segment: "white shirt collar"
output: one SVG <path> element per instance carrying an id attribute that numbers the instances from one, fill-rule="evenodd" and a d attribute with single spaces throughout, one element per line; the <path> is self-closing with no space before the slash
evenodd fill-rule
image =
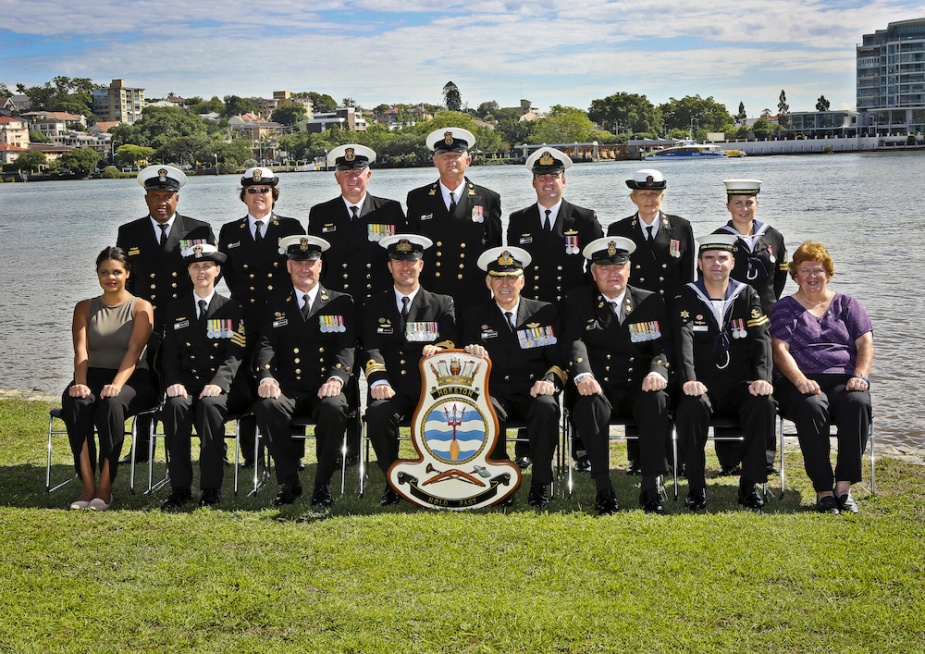
<path id="1" fill-rule="evenodd" d="M 549 217 L 553 227 L 555 226 L 558 214 L 561 208 L 562 200 L 561 200 L 551 207 L 545 207 L 537 202 L 541 226 L 545 223 L 546 217 L 546 210 L 550 211 Z"/>
<path id="2" fill-rule="evenodd" d="M 362 215 L 363 206 L 367 197 L 365 192 L 363 196 L 358 202 L 354 203 L 348 201 L 342 194 L 341 198 L 345 204 L 348 214 L 352 216 L 352 213 L 350 209 L 352 206 L 356 206 L 358 215 Z"/>
<path id="3" fill-rule="evenodd" d="M 518 299 L 517 303 L 510 309 L 506 309 L 502 307 L 496 301 L 496 306 L 497 306 L 503 317 L 505 313 L 510 312 L 512 313 L 512 321 L 516 326 L 517 322 L 517 317 L 519 309 L 520 300 Z"/>
<path id="4" fill-rule="evenodd" d="M 406 295 L 406 294 L 401 293 L 398 289 L 393 286 L 393 290 L 395 297 L 396 305 L 400 314 L 402 307 L 402 297 L 409 297 L 409 308 L 413 303 L 416 296 L 421 287 L 419 286 L 412 292 Z"/>
<path id="5" fill-rule="evenodd" d="M 201 297 L 194 292 L 193 293 L 194 304 L 197 308 L 197 317 L 202 317 L 198 315 L 199 309 L 199 301 L 203 299 L 206 303 L 206 309 L 210 305 L 215 294 L 214 287 L 212 291 L 207 297 Z"/>
<path id="6" fill-rule="evenodd" d="M 449 189 L 441 181 L 439 184 L 445 205 L 448 207 L 450 206 L 450 192 L 454 193 L 456 199 L 456 203 L 459 204 L 464 196 L 466 185 L 465 178 L 462 183 L 456 189 Z"/>
<path id="7" fill-rule="evenodd" d="M 311 290 L 306 293 L 309 295 L 308 301 L 309 307 L 313 304 L 320 288 L 317 283 Z M 300 310 L 304 305 L 303 300 L 303 296 L 306 292 L 302 291 L 297 288 L 293 287 L 294 292 L 297 298 Z"/>
<path id="8" fill-rule="evenodd" d="M 176 212 L 164 223 L 158 223 L 154 218 L 149 216 L 152 225 L 155 233 L 156 238 L 159 242 L 161 235 L 162 231 L 160 227 L 161 224 L 165 224 L 168 225 L 167 234 L 169 236 L 176 218 Z"/>
<path id="9" fill-rule="evenodd" d="M 642 234 L 646 240 L 648 237 L 648 228 L 652 226 L 652 238 L 655 238 L 659 230 L 661 219 L 661 212 L 658 212 L 653 220 L 651 224 L 647 225 L 640 215 L 639 218 L 639 223 Z"/>

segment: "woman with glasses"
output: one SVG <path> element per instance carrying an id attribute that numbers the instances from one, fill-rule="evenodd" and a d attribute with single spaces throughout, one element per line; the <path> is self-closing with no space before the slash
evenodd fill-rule
<path id="1" fill-rule="evenodd" d="M 857 504 L 850 494 L 851 485 L 862 479 L 861 459 L 868 440 L 871 415 L 870 373 L 874 350 L 871 323 L 867 313 L 855 298 L 828 289 L 828 282 L 834 277 L 834 267 L 830 255 L 821 243 L 806 240 L 794 253 L 789 272 L 800 288 L 796 293 L 779 301 L 771 314 L 771 328 L 773 357 L 779 379 L 775 380 L 775 393 L 783 415 L 795 423 L 807 473 L 816 492 L 816 509 L 823 513 L 858 512 Z M 830 427 L 837 425 L 838 453 L 834 472 L 830 458 Z"/>

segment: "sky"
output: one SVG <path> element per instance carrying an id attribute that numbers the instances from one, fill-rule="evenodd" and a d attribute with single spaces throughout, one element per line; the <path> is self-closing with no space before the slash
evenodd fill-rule
<path id="1" fill-rule="evenodd" d="M 44 0 L 0 0 L 0 81 L 14 91 L 16 84 L 41 85 L 56 76 L 85 77 L 107 86 L 113 78 L 144 89 L 146 98 L 211 96 L 271 97 L 274 90 L 315 91 L 371 108 L 383 103 L 442 103 L 442 87 L 450 80 L 458 86 L 464 104 L 473 109 L 489 100 L 507 108 L 527 99 L 543 110 L 557 104 L 587 109 L 593 100 L 620 92 L 643 94 L 655 105 L 690 95 L 713 98 L 735 114 L 741 101 L 752 118 L 767 108 L 776 113 L 780 92 L 784 89 L 790 111 L 813 111 L 820 94 L 829 99 L 832 109 L 855 109 L 855 49 L 864 34 L 884 29 L 892 22 L 925 17 L 925 2 L 897 0 L 749 0 L 705 2 L 686 0 L 455 0 L 283 0 L 244 2 L 237 0 L 95 0 L 91 3 Z"/>

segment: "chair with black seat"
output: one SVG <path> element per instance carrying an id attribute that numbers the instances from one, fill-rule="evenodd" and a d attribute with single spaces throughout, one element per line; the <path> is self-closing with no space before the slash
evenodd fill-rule
<path id="1" fill-rule="evenodd" d="M 780 469 L 781 485 L 780 498 L 783 498 L 786 488 L 785 440 L 787 438 L 797 438 L 796 430 L 791 430 L 788 434 L 785 430 L 786 425 L 793 425 L 781 414 L 778 415 L 778 439 L 781 464 Z M 871 415 L 869 426 L 869 439 L 868 446 L 870 461 L 870 495 L 875 494 L 875 436 L 873 416 Z M 833 432 L 829 438 L 837 440 L 837 432 Z"/>

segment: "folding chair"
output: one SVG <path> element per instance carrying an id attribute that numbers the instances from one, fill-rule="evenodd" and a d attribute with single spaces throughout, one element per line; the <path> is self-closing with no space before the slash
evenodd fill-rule
<path id="1" fill-rule="evenodd" d="M 712 440 L 715 442 L 732 441 L 744 443 L 745 439 L 739 419 L 732 417 L 714 415 L 711 419 L 709 425 L 708 440 Z M 766 481 L 762 485 L 762 495 L 766 500 L 768 497 L 768 486 Z M 677 487 L 676 492 L 675 499 L 677 499 Z"/>
<path id="2" fill-rule="evenodd" d="M 254 496 L 270 478 L 271 458 L 269 451 L 265 449 L 265 462 L 262 475 L 260 471 L 259 452 L 260 441 L 263 437 L 258 425 L 256 432 L 254 448 L 254 487 L 248 496 Z M 316 436 L 308 428 L 315 426 L 315 421 L 308 416 L 293 416 L 290 420 L 289 427 L 294 439 L 312 439 Z M 345 492 L 346 465 L 348 445 L 348 434 L 350 427 L 349 424 L 344 432 L 341 447 L 341 495 Z M 360 431 L 361 443 L 364 437 L 363 426 L 358 409 L 351 408 L 347 418 L 348 422 L 359 421 L 357 427 Z"/>
<path id="3" fill-rule="evenodd" d="M 610 429 L 609 440 L 639 440 L 639 430 L 634 420 L 627 416 L 617 416 L 612 414 L 609 423 L 609 427 L 623 427 L 623 434 L 615 434 Z M 671 438 L 672 442 L 671 462 L 673 474 L 674 500 L 678 500 L 678 447 L 677 434 L 672 422 Z M 567 432 L 565 438 L 567 442 L 568 479 L 567 486 L 567 492 L 570 497 L 573 491 L 573 467 L 570 463 L 573 455 L 573 440 Z M 667 498 L 661 478 L 659 484 L 659 491 Z M 571 425 L 565 418 L 562 426 Z"/>
<path id="4" fill-rule="evenodd" d="M 796 438 L 797 436 L 796 432 L 785 433 L 785 423 L 792 425 L 783 415 L 779 414 L 779 427 L 778 431 L 779 437 L 779 444 L 781 463 L 780 469 L 781 487 L 780 497 L 783 498 L 786 488 L 786 481 L 785 452 L 784 448 L 785 444 L 785 438 L 789 437 Z M 870 495 L 875 494 L 875 437 L 873 416 L 871 416 L 869 427 L 869 441 L 868 445 L 870 460 Z M 833 433 L 830 432 L 830 438 L 836 438 L 837 430 Z"/>
<path id="5" fill-rule="evenodd" d="M 46 492 L 50 493 L 61 488 L 77 477 L 77 474 L 70 478 L 53 486 L 51 481 L 52 451 L 53 440 L 54 436 L 62 435 L 67 436 L 66 428 L 56 428 L 55 420 L 63 422 L 61 407 L 50 409 L 49 414 L 47 445 Z M 152 416 L 151 428 L 153 433 L 154 420 L 158 417 L 161 406 L 158 406 L 142 411 L 131 417 L 131 426 L 125 429 L 125 436 L 130 439 L 130 454 L 131 458 L 130 473 L 130 490 L 134 494 L 135 470 L 135 454 L 137 439 L 137 421 L 140 416 Z M 153 449 L 153 437 L 149 442 L 149 485 L 151 478 L 153 462 L 150 456 Z"/>

